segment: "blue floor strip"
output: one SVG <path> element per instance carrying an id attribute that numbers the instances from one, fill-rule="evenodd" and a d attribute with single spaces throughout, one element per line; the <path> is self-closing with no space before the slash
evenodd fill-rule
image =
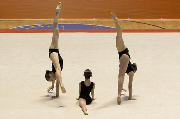
<path id="1" fill-rule="evenodd" d="M 88 30 L 103 29 L 114 29 L 116 28 L 104 26 L 95 25 L 81 24 L 58 24 L 58 28 L 60 29 L 73 30 Z M 15 27 L 11 29 L 53 29 L 53 25 L 51 24 L 40 24 L 36 25 L 30 25 Z"/>

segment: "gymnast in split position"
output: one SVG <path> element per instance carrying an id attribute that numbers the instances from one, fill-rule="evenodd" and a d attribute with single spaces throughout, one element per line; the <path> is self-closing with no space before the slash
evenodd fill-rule
<path id="1" fill-rule="evenodd" d="M 137 66 L 136 63 L 131 64 L 130 59 L 129 51 L 127 47 L 125 46 L 122 36 L 122 30 L 118 22 L 118 20 L 114 13 L 111 13 L 112 18 L 115 24 L 116 29 L 117 33 L 116 40 L 116 47 L 118 51 L 119 55 L 119 59 L 120 63 L 119 67 L 118 84 L 118 92 L 117 103 L 120 104 L 121 102 L 121 93 L 123 86 L 124 79 L 125 73 L 127 73 L 129 77 L 129 82 L 128 86 L 129 92 L 129 98 L 127 99 L 132 100 L 137 100 L 134 98 L 132 98 L 132 83 L 134 75 L 134 74 L 137 70 Z"/>
<path id="2" fill-rule="evenodd" d="M 81 81 L 79 84 L 79 97 L 75 99 L 79 100 L 79 105 L 82 109 L 82 110 L 86 116 L 87 114 L 88 116 L 86 105 L 87 105 L 91 104 L 92 100 L 95 100 L 94 95 L 95 83 L 94 83 L 90 81 L 90 77 L 92 77 L 92 72 L 88 69 L 87 68 L 84 72 L 85 81 Z M 89 94 L 90 94 L 91 91 L 91 93 L 92 99 Z"/>
<path id="3" fill-rule="evenodd" d="M 56 79 L 56 96 L 52 96 L 52 98 L 58 98 L 59 96 L 59 85 L 60 85 L 62 93 L 66 93 L 66 91 L 62 82 L 61 72 L 63 68 L 63 60 L 59 53 L 58 41 L 59 37 L 58 19 L 60 13 L 61 7 L 61 2 L 59 2 L 56 9 L 56 13 L 55 18 L 53 24 L 53 29 L 54 29 L 53 33 L 52 40 L 51 44 L 49 48 L 49 57 L 52 62 L 52 71 L 46 70 L 46 72 L 45 77 L 47 81 L 52 82 L 52 86 L 49 87 L 47 91 L 53 90 L 55 81 Z"/>

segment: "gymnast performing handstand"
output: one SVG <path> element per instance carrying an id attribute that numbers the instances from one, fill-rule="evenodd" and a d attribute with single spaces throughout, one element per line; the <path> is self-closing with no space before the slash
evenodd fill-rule
<path id="1" fill-rule="evenodd" d="M 118 92 L 117 103 L 120 104 L 121 102 L 121 93 L 123 86 L 124 79 L 125 73 L 127 73 L 129 77 L 129 82 L 128 86 L 129 92 L 129 98 L 127 99 L 132 100 L 137 100 L 134 98 L 132 98 L 132 83 L 134 74 L 137 70 L 137 66 L 136 63 L 131 64 L 130 59 L 129 51 L 127 47 L 125 46 L 122 36 L 122 30 L 118 22 L 118 20 L 114 13 L 111 13 L 112 18 L 115 24 L 116 29 L 117 33 L 116 40 L 116 47 L 118 51 L 119 55 L 119 59 L 120 63 L 119 67 L 118 84 Z"/>
<path id="2" fill-rule="evenodd" d="M 52 62 L 52 71 L 46 70 L 46 72 L 45 77 L 47 81 L 52 82 L 52 86 L 49 87 L 47 91 L 53 90 L 55 81 L 56 79 L 56 96 L 52 96 L 52 98 L 58 98 L 59 96 L 59 86 L 60 84 L 62 93 L 66 93 L 66 91 L 62 82 L 61 72 L 63 68 L 63 60 L 60 54 L 59 53 L 58 41 L 59 37 L 59 36 L 58 19 L 61 8 L 61 2 L 59 2 L 56 9 L 56 13 L 53 24 L 53 29 L 54 29 L 53 33 L 52 40 L 51 44 L 49 48 L 49 57 Z"/>

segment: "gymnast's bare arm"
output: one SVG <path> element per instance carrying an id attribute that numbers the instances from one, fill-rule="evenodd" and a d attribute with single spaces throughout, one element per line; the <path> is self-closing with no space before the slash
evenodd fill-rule
<path id="1" fill-rule="evenodd" d="M 49 87 L 47 91 L 49 92 L 49 91 L 53 90 L 55 81 L 52 81 L 52 86 Z"/>
<path id="2" fill-rule="evenodd" d="M 81 91 L 81 81 L 79 84 L 79 94 L 78 98 L 75 99 L 79 100 L 79 98 Z"/>
<path id="3" fill-rule="evenodd" d="M 132 98 L 132 85 L 134 74 L 134 72 L 132 71 L 128 73 L 129 77 L 129 82 L 128 86 L 129 92 L 129 98 L 127 99 L 132 100 L 137 100 L 134 98 Z"/>
<path id="4" fill-rule="evenodd" d="M 94 98 L 94 94 L 95 84 L 94 82 L 93 89 L 91 90 L 92 100 L 95 100 L 97 98 Z"/>

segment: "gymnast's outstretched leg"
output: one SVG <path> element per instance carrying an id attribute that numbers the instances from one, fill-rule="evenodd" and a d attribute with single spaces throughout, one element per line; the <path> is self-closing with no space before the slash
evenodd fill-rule
<path id="1" fill-rule="evenodd" d="M 55 19 L 54 17 L 53 27 L 54 31 L 53 32 L 52 41 L 50 46 L 49 49 L 58 49 L 58 45 L 59 35 L 58 20 L 61 8 L 61 2 L 59 2 L 58 6 L 57 4 Z"/>
<path id="2" fill-rule="evenodd" d="M 130 59 L 128 55 L 124 54 L 123 53 L 120 57 L 119 61 L 120 61 L 119 73 L 118 78 L 118 93 L 117 102 L 120 103 L 121 103 L 121 97 L 120 99 L 122 89 L 123 87 L 124 78 L 127 67 Z M 123 40 L 122 35 L 122 30 L 118 22 L 118 20 L 114 13 L 111 13 L 112 18 L 115 24 L 116 29 L 117 33 L 116 40 L 116 46 L 119 53 L 125 50 L 126 48 L 126 47 Z"/>
<path id="3" fill-rule="evenodd" d="M 121 27 L 118 22 L 118 20 L 114 13 L 111 13 L 111 15 L 115 25 L 117 33 L 116 40 L 116 45 L 118 52 L 120 52 L 126 49 L 126 47 L 123 40 L 122 35 L 122 31 Z"/>
<path id="4" fill-rule="evenodd" d="M 86 100 L 82 98 L 79 99 L 79 104 L 83 111 L 85 115 L 88 115 L 86 105 Z"/>

